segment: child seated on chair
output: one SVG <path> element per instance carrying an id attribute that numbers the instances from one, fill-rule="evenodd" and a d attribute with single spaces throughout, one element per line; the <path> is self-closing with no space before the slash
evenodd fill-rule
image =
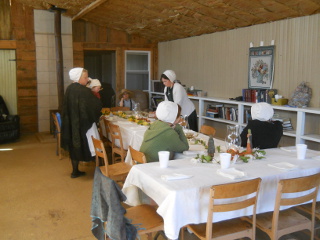
<path id="1" fill-rule="evenodd" d="M 276 148 L 283 134 L 283 127 L 281 121 L 271 121 L 272 116 L 273 118 L 274 111 L 271 105 L 264 102 L 254 104 L 251 108 L 251 112 L 252 120 L 249 120 L 247 126 L 243 130 L 241 134 L 241 142 L 242 147 L 246 147 L 247 143 L 247 139 L 248 129 L 251 129 L 252 137 L 252 147 L 262 149 L 272 148 Z"/>
<path id="2" fill-rule="evenodd" d="M 180 120 L 181 107 L 177 104 L 173 102 L 169 101 L 162 101 L 158 106 L 156 111 L 156 115 L 158 119 L 153 123 L 150 126 L 145 133 L 143 141 L 141 146 L 140 151 L 144 153 L 146 157 L 147 162 L 154 162 L 159 161 L 158 156 L 158 151 L 171 151 L 170 159 L 173 159 L 174 152 L 182 152 L 189 149 L 189 145 L 186 137 L 180 124 L 177 124 Z"/>
<path id="3" fill-rule="evenodd" d="M 131 111 L 132 109 L 133 111 L 134 104 L 135 106 L 135 102 L 136 101 L 132 100 L 133 95 L 132 92 L 126 89 L 122 89 L 122 90 L 119 96 L 120 101 L 119 104 L 120 107 L 129 107 Z"/>

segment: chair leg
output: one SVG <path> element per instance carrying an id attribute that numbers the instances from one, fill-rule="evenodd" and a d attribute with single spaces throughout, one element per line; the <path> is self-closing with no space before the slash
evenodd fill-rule
<path id="1" fill-rule="evenodd" d="M 157 238 L 161 235 L 164 239 L 168 239 L 167 238 L 163 230 L 161 230 L 157 232 L 153 239 L 153 240 L 157 240 Z"/>

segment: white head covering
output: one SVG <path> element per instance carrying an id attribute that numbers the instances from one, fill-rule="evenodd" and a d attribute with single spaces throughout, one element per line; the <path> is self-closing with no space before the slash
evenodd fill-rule
<path id="1" fill-rule="evenodd" d="M 69 74 L 70 80 L 77 82 L 78 82 L 80 78 L 83 71 L 83 68 L 77 67 L 78 68 L 74 68 L 69 71 Z"/>
<path id="2" fill-rule="evenodd" d="M 158 119 L 165 122 L 174 123 L 177 117 L 178 111 L 178 106 L 176 103 L 169 101 L 164 101 L 160 103 L 159 104 L 156 110 L 156 115 Z"/>
<path id="3" fill-rule="evenodd" d="M 175 81 L 176 79 L 176 75 L 174 71 L 172 70 L 167 70 L 164 72 L 162 73 L 167 76 L 171 82 Z"/>
<path id="4" fill-rule="evenodd" d="M 251 113 L 253 121 L 254 120 L 267 121 L 271 119 L 274 113 L 274 111 L 271 105 L 267 103 L 263 102 L 259 103 L 254 104 L 251 108 Z"/>
<path id="5" fill-rule="evenodd" d="M 99 80 L 97 79 L 91 79 L 90 78 L 91 82 L 89 86 L 91 88 L 98 86 L 101 86 L 101 84 Z"/>

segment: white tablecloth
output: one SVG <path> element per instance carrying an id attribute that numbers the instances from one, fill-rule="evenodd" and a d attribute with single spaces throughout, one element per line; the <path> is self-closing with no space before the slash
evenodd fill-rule
<path id="1" fill-rule="evenodd" d="M 115 116 L 114 116 L 111 122 L 119 126 L 121 131 L 124 148 L 125 149 L 127 150 L 130 144 L 134 149 L 139 150 L 143 140 L 144 135 L 145 131 L 149 128 L 146 126 L 142 126 L 119 117 Z M 204 146 L 190 144 L 190 150 L 192 151 L 196 151 L 205 150 Z M 109 138 L 111 140 L 110 136 L 106 136 L 105 126 L 103 121 L 101 119 L 100 121 L 100 125 L 104 136 Z M 130 163 L 132 164 L 132 160 L 130 152 L 128 151 L 125 161 L 125 162 Z M 202 134 L 198 134 L 196 133 L 198 138 L 200 138 L 207 142 L 208 138 L 208 136 Z M 219 145 L 223 147 L 224 147 L 224 142 L 220 140 L 215 139 L 215 143 L 217 147 Z M 186 156 L 181 153 L 176 153 L 175 158 L 176 159 L 181 158 L 185 158 Z"/>
<path id="2" fill-rule="evenodd" d="M 295 152 L 290 152 L 279 149 L 267 149 L 266 158 L 261 160 L 254 160 L 248 163 L 241 162 L 232 166 L 237 169 L 246 172 L 247 176 L 241 179 L 233 180 L 215 173 L 221 167 L 216 163 L 192 163 L 189 159 L 175 160 L 169 161 L 169 167 L 164 169 L 160 168 L 158 162 L 136 165 L 131 169 L 123 187 L 123 191 L 127 198 L 127 203 L 134 206 L 142 203 L 140 197 L 139 188 L 157 203 L 159 207 L 156 211 L 164 218 L 164 225 L 165 233 L 169 239 L 177 239 L 178 237 L 180 228 L 186 224 L 206 222 L 209 199 L 209 188 L 213 185 L 226 183 L 261 177 L 262 180 L 258 203 L 257 212 L 260 213 L 273 210 L 277 184 L 280 179 L 297 177 L 309 175 L 320 172 L 320 158 L 314 159 L 312 157 L 320 155 L 320 152 L 308 150 L 307 155 L 305 160 L 297 160 Z M 241 210 L 220 214 L 215 214 L 215 221 L 219 221 L 232 218 L 251 214 L 250 211 Z M 294 164 L 299 168 L 291 171 L 286 171 L 275 168 L 267 164 L 282 162 Z M 175 173 L 190 175 L 194 176 L 188 179 L 169 181 L 162 180 L 161 175 L 171 175 Z"/>
<path id="3" fill-rule="evenodd" d="M 118 125 L 120 127 L 121 135 L 122 135 L 123 147 L 127 150 L 129 146 L 130 145 L 137 150 L 139 150 L 142 142 L 143 140 L 144 133 L 147 129 L 149 127 L 145 126 L 142 126 L 119 117 L 115 116 L 114 116 L 112 120 L 108 120 L 110 121 L 114 124 Z M 100 125 L 104 136 L 111 140 L 111 137 L 106 134 L 104 122 L 100 119 Z M 129 150 L 125 161 L 126 162 L 131 162 L 131 156 Z"/>

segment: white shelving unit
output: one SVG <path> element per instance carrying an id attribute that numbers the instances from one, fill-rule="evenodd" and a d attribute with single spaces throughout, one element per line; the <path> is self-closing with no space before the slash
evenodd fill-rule
<path id="1" fill-rule="evenodd" d="M 236 101 L 222 98 L 200 97 L 193 96 L 195 97 L 189 97 L 193 102 L 197 110 L 198 116 L 198 120 L 199 128 L 206 121 L 210 121 L 223 123 L 231 125 L 239 125 L 243 128 L 247 125 L 244 122 L 244 112 L 246 108 L 250 108 L 254 103 L 240 101 Z M 314 115 L 313 117 L 317 118 L 317 125 L 319 125 L 320 119 L 320 108 L 298 108 L 288 107 L 282 106 L 272 105 L 275 111 L 281 113 L 289 114 L 291 119 L 295 124 L 295 130 L 291 131 L 284 131 L 284 136 L 293 137 L 296 143 L 304 143 L 305 141 L 309 141 L 317 143 L 320 143 L 320 133 L 319 126 L 313 128 L 316 132 L 305 134 L 306 124 L 310 124 L 307 118 L 307 115 Z M 238 109 L 238 117 L 237 121 L 233 121 L 220 118 L 212 118 L 206 116 L 206 106 L 209 104 L 222 104 L 225 106 L 230 106 Z M 163 93 L 151 92 L 150 91 L 150 95 L 163 95 Z"/>

